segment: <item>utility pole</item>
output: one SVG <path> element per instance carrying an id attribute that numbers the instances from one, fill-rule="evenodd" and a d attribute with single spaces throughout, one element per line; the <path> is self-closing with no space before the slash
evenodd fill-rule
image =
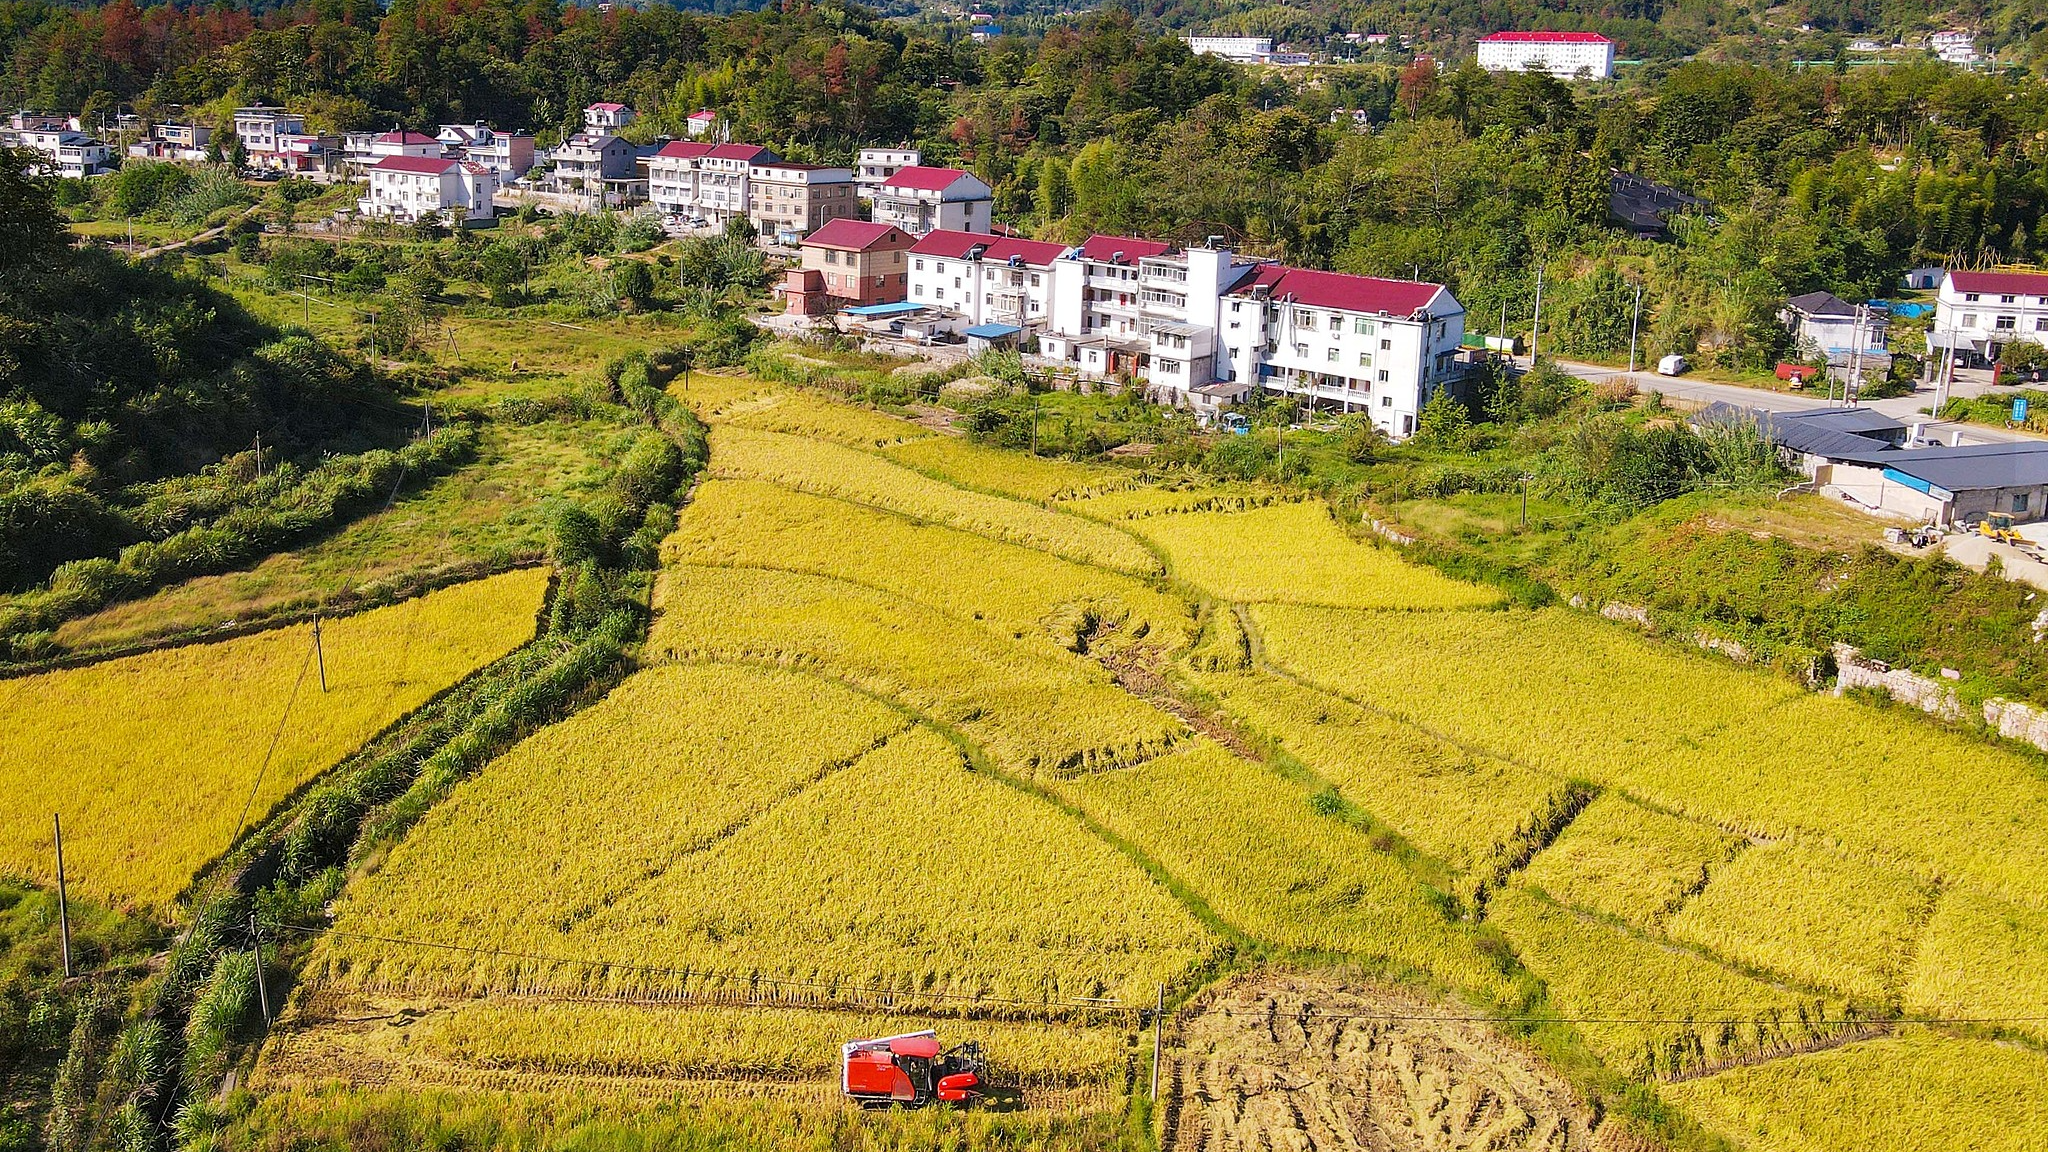
<path id="1" fill-rule="evenodd" d="M 1031 437 L 1031 454 L 1035 457 L 1037 453 L 1037 432 L 1039 409 L 1039 402 L 1034 397 L 1032 412 Z"/>
<path id="2" fill-rule="evenodd" d="M 1538 266 L 1534 311 L 1532 321 L 1531 362 L 1533 368 L 1539 353 L 1541 308 L 1545 269 Z"/>
<path id="3" fill-rule="evenodd" d="M 60 944 L 64 976 L 68 979 L 74 974 L 68 920 L 68 900 L 63 851 L 61 824 L 61 814 L 53 814 L 53 825 L 55 837 L 56 869 L 59 902 Z"/>
<path id="4" fill-rule="evenodd" d="M 1865 335 L 1869 308 L 1867 304 L 1856 304 L 1854 311 L 1853 343 L 1849 375 L 1844 387 L 1844 407 L 1851 406 L 1860 392 Z"/>
<path id="5" fill-rule="evenodd" d="M 324 649 L 322 639 L 322 629 L 320 616 L 316 613 L 313 619 L 313 640 L 321 690 L 324 694 L 328 689 L 324 663 Z"/>
<path id="6" fill-rule="evenodd" d="M 1161 1059 L 1161 1027 L 1163 1016 L 1163 1006 L 1164 984 L 1158 985 L 1158 995 L 1154 1018 L 1154 1058 L 1151 1074 L 1150 1099 L 1156 1103 L 1159 1091 L 1159 1071 Z"/>
<path id="7" fill-rule="evenodd" d="M 267 982 L 265 978 L 260 937 L 256 915 L 252 910 L 249 917 L 252 950 L 255 963 L 255 972 L 259 995 L 259 1000 L 266 1027 L 272 1023 L 271 1007 L 267 992 Z"/>
<path id="8" fill-rule="evenodd" d="M 1521 490 L 1521 528 L 1526 531 L 1528 524 L 1528 499 L 1527 486 L 1530 478 L 1527 474 L 1523 474 L 1519 477 Z"/>
<path id="9" fill-rule="evenodd" d="M 1636 369 L 1639 326 L 1642 294 L 1642 285 L 1639 281 L 1635 286 L 1635 296 L 1632 318 L 1628 373 L 1632 383 Z"/>
<path id="10" fill-rule="evenodd" d="M 263 477 L 263 459 L 260 430 L 255 436 L 253 448 L 255 455 L 256 478 L 260 482 Z"/>
<path id="11" fill-rule="evenodd" d="M 1951 386 L 1955 351 L 1953 345 L 1953 331 L 1950 331 L 1947 342 L 1937 345 L 1942 358 L 1940 369 L 1936 375 L 1936 395 L 1933 407 L 1933 415 L 1938 421 L 1942 416 L 1942 411 L 1948 401 Z"/>

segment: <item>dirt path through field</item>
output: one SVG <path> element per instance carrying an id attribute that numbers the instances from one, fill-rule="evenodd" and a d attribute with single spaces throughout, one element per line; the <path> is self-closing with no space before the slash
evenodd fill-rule
<path id="1" fill-rule="evenodd" d="M 1504 1152 L 1509 1149 L 1572 1152 L 1642 1147 L 1630 1141 L 1614 1144 L 1596 1137 L 1596 1115 L 1563 1080 L 1531 1052 L 1480 1023 L 1441 1019 L 1463 1013 L 1404 993 L 1317 973 L 1264 971 L 1237 977 L 1203 994 L 1173 1019 L 1162 1070 L 1169 1152 L 1303 1152 L 1326 1149 L 1347 1152 Z"/>

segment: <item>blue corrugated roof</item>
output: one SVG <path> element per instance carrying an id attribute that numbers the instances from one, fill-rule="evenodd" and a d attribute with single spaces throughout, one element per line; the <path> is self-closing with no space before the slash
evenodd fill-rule
<path id="1" fill-rule="evenodd" d="M 899 315 L 920 310 L 925 306 L 914 302 L 904 301 L 900 302 L 851 307 L 843 310 L 846 314 L 862 318 Z"/>
<path id="2" fill-rule="evenodd" d="M 989 323 L 966 328 L 963 333 L 970 338 L 996 339 L 1019 334 L 1022 330 L 1020 326 L 1007 324 Z"/>

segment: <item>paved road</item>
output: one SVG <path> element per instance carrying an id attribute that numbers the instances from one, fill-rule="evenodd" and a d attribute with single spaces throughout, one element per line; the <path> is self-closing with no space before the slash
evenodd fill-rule
<path id="1" fill-rule="evenodd" d="M 1679 377 L 1661 377 L 1647 371 L 1636 372 L 1637 387 L 1705 405 L 1716 402 L 1775 412 L 1799 412 L 1835 406 L 1824 397 L 1801 395 Z M 1984 443 L 2038 439 L 2028 434 L 1983 425 L 1934 420 L 1920 412 L 1933 404 L 1933 388 L 1924 387 L 1909 396 L 1863 402 L 1862 407 L 1878 411 L 1907 425 L 1924 424 L 1923 435 L 1949 441 L 1953 433 L 1960 432 L 1964 443 Z M 1595 382 L 1627 375 L 1623 370 L 1581 362 L 1558 360 L 1555 366 L 1577 377 Z M 1960 396 L 1983 391 L 1982 386 L 1971 387 L 1958 384 L 1953 391 Z"/>

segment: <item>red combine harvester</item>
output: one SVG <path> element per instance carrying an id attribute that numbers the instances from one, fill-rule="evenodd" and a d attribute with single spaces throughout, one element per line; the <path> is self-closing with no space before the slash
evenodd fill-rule
<path id="1" fill-rule="evenodd" d="M 986 1067 L 979 1043 L 971 1041 L 949 1050 L 942 1049 L 935 1032 L 929 1030 L 892 1037 L 852 1041 L 843 1045 L 842 1090 L 864 1108 L 921 1107 L 933 1102 L 963 1103 L 977 1097 Z"/>

